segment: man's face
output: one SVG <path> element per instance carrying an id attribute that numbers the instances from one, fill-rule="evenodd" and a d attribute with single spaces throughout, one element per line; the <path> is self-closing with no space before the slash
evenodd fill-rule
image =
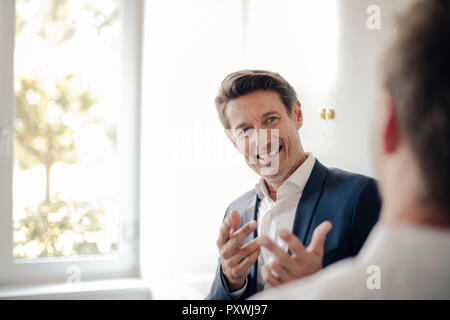
<path id="1" fill-rule="evenodd" d="M 276 181 L 284 179 L 294 171 L 302 151 L 298 131 L 302 125 L 302 116 L 299 103 L 295 105 L 291 117 L 288 113 L 278 94 L 273 91 L 264 91 L 260 90 L 240 97 L 230 101 L 226 107 L 225 114 L 229 122 L 231 130 L 227 133 L 232 142 L 245 157 L 247 164 L 258 174 L 268 181 Z"/>

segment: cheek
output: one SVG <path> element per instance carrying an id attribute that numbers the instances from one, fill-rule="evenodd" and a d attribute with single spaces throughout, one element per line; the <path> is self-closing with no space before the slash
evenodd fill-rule
<path id="1" fill-rule="evenodd" d="M 295 135 L 295 131 L 291 130 L 288 132 L 284 132 L 280 133 L 281 135 L 281 140 L 285 150 L 285 153 L 291 154 L 291 153 L 296 151 L 298 146 L 298 136 Z"/>
<path id="2" fill-rule="evenodd" d="M 380 116 L 378 116 L 373 118 L 371 125 L 370 136 L 370 149 L 371 157 L 376 177 L 380 177 L 382 169 L 383 157 L 383 124 Z"/>
<path id="3" fill-rule="evenodd" d="M 247 164 L 251 167 L 255 167 L 256 163 L 257 165 L 257 160 L 256 156 L 257 152 L 257 144 L 253 136 L 251 138 L 239 139 L 236 140 L 236 142 L 235 146 L 240 154 L 243 156 Z"/>
<path id="4" fill-rule="evenodd" d="M 383 124 L 381 115 L 378 115 L 372 118 L 372 119 L 370 131 L 370 139 L 371 147 L 372 151 L 380 152 L 378 151 L 381 150 L 382 142 Z"/>

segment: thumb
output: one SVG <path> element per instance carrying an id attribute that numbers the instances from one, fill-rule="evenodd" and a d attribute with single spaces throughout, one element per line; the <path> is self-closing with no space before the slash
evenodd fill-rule
<path id="1" fill-rule="evenodd" d="M 237 210 L 233 210 L 230 214 L 230 222 L 231 226 L 230 233 L 230 237 L 240 228 L 241 222 L 241 218 Z"/>
<path id="2" fill-rule="evenodd" d="M 324 221 L 314 230 L 311 242 L 307 249 L 308 252 L 312 252 L 320 256 L 323 256 L 324 252 L 324 245 L 328 232 L 332 229 L 332 225 L 330 221 Z"/>

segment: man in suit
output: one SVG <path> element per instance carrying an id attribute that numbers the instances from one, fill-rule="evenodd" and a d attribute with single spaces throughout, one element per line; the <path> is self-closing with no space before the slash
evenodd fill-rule
<path id="1" fill-rule="evenodd" d="M 373 152 L 383 204 L 379 220 L 357 257 L 345 259 L 311 276 L 255 295 L 255 299 L 450 299 L 450 147 L 450 0 L 422 0 L 414 2 L 410 9 L 398 18 L 396 28 L 398 32 L 395 41 L 385 56 L 381 70 L 380 97 L 373 124 Z"/>
<path id="2" fill-rule="evenodd" d="M 217 242 L 220 258 L 215 278 L 208 299 L 245 299 L 265 288 L 274 287 L 307 276 L 339 260 L 357 254 L 377 219 L 381 205 L 375 181 L 371 178 L 337 169 L 326 168 L 310 153 L 303 150 L 298 130 L 302 127 L 303 121 L 301 106 L 295 91 L 289 83 L 277 73 L 254 70 L 245 70 L 229 74 L 222 83 L 216 102 L 218 114 L 229 139 L 244 156 L 247 163 L 261 178 L 254 188 L 231 203 L 227 209 Z"/>

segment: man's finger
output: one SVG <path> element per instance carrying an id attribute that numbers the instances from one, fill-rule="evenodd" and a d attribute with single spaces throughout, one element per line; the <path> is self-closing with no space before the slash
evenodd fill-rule
<path id="1" fill-rule="evenodd" d="M 260 249 L 257 249 L 244 259 L 242 261 L 239 265 L 235 267 L 235 272 L 239 274 L 243 274 L 247 275 L 248 274 L 251 267 L 256 261 L 258 258 L 260 253 Z"/>
<path id="2" fill-rule="evenodd" d="M 253 253 L 257 250 L 259 250 L 261 246 L 259 242 L 259 238 L 257 238 L 242 246 L 232 259 L 230 262 L 231 265 L 237 265 L 241 263 L 244 259 Z"/>
<path id="3" fill-rule="evenodd" d="M 240 243 L 242 243 L 246 237 L 256 230 L 257 226 L 257 221 L 253 220 L 247 223 L 240 229 L 233 234 L 232 238 L 234 239 L 234 238 Z"/>
<path id="4" fill-rule="evenodd" d="M 223 244 L 224 244 L 228 241 L 230 237 L 230 233 L 231 225 L 229 221 L 229 218 L 226 218 L 222 224 L 219 231 L 219 235 L 218 239 L 216 243 L 219 249 L 220 248 L 221 248 Z"/>
<path id="5" fill-rule="evenodd" d="M 241 222 L 241 218 L 237 210 L 232 210 L 229 217 L 229 221 L 231 226 L 231 228 L 229 232 L 230 237 L 240 228 Z"/>
<path id="6" fill-rule="evenodd" d="M 306 251 L 313 252 L 319 256 L 323 256 L 324 252 L 324 246 L 327 234 L 330 230 L 331 230 L 332 226 L 331 222 L 327 221 L 325 221 L 320 224 L 314 231 L 311 242 Z"/>
<path id="7" fill-rule="evenodd" d="M 289 269 L 293 267 L 293 262 L 291 257 L 285 250 L 280 247 L 272 240 L 268 237 L 264 235 L 263 235 L 259 237 L 262 238 L 260 239 L 261 245 L 268 249 L 273 255 L 275 257 L 285 266 Z"/>
<path id="8" fill-rule="evenodd" d="M 281 281 L 273 275 L 270 269 L 267 265 L 266 265 L 261 268 L 261 270 L 262 276 L 264 281 L 273 287 L 275 287 L 281 284 Z"/>
<path id="9" fill-rule="evenodd" d="M 291 280 L 292 278 L 290 275 L 288 271 L 284 266 L 280 264 L 278 260 L 272 260 L 272 261 L 268 263 L 269 272 L 270 271 L 275 271 L 276 275 L 277 273 L 277 277 L 281 282 L 285 283 Z M 270 272 L 270 273 L 274 274 L 271 272 Z"/>
<path id="10" fill-rule="evenodd" d="M 280 237 L 287 243 L 290 250 L 293 255 L 301 258 L 305 253 L 306 249 L 302 243 L 299 238 L 292 233 L 285 229 L 281 229 L 279 233 Z"/>
<path id="11" fill-rule="evenodd" d="M 249 234 L 255 230 L 257 225 L 256 221 L 250 221 L 235 233 L 222 247 L 220 253 L 223 258 L 227 259 L 231 257 L 236 254 L 236 253 L 242 245 L 243 241 Z"/>

